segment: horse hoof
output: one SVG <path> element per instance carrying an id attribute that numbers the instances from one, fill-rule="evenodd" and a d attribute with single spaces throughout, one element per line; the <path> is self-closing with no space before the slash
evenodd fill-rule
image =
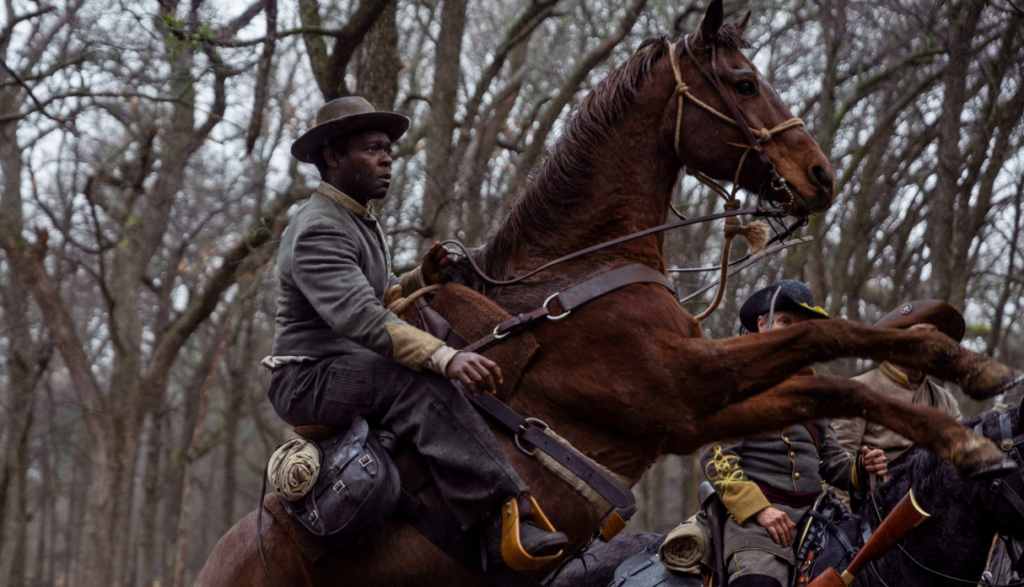
<path id="1" fill-rule="evenodd" d="M 967 478 L 974 480 L 989 480 L 1002 477 L 1018 469 L 1017 463 L 1010 461 L 1003 461 L 1005 462 L 994 463 L 977 469 L 967 475 Z"/>
<path id="2" fill-rule="evenodd" d="M 953 460 L 953 465 L 962 477 L 970 479 L 987 479 L 1002 476 L 1016 469 L 1017 465 L 1009 456 L 994 445 L 989 439 L 971 434 L 961 443 L 962 451 Z"/>
<path id="3" fill-rule="evenodd" d="M 960 384 L 965 394 L 975 399 L 986 399 L 1004 393 L 1024 380 L 1024 373 L 1008 367 L 997 361 L 991 360 L 985 362 L 981 368 L 963 378 Z"/>

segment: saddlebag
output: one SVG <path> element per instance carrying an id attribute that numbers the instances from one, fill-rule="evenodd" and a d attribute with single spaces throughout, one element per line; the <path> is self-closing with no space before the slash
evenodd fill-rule
<path id="1" fill-rule="evenodd" d="M 314 535 L 331 538 L 333 547 L 351 547 L 361 544 L 373 536 L 395 512 L 398 506 L 401 488 L 399 473 L 393 461 L 365 420 L 357 417 L 350 429 L 321 440 L 310 439 L 319 452 L 320 460 L 319 474 L 312 490 L 297 501 L 280 500 L 282 506 L 289 516 Z"/>

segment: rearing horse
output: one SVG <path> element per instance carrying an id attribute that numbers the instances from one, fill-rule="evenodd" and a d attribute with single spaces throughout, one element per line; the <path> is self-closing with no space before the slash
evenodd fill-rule
<path id="1" fill-rule="evenodd" d="M 510 401 L 516 412 L 541 419 L 591 458 L 634 483 L 660 454 L 689 454 L 710 440 L 765 431 L 824 417 L 862 416 L 894 430 L 952 463 L 961 474 L 985 473 L 1004 464 L 1002 452 L 937 411 L 883 398 L 856 382 L 826 375 L 792 376 L 810 363 L 854 356 L 905 364 L 957 382 L 974 398 L 991 397 L 1019 381 L 1021 375 L 999 363 L 964 349 L 942 334 L 874 329 L 841 320 L 811 321 L 778 331 L 721 340 L 704 339 L 700 326 L 663 287 L 637 283 L 590 302 L 562 321 L 542 323 L 532 331 L 541 347 Z M 680 112 L 681 89 L 721 113 L 730 109 L 699 68 L 712 69 L 752 129 L 774 129 L 793 116 L 751 62 L 742 55 L 744 23 L 723 25 L 722 0 L 714 0 L 688 45 L 673 45 L 666 36 L 649 39 L 585 98 L 539 172 L 478 257 L 485 271 L 497 279 L 513 278 L 565 254 L 663 223 L 682 166 L 724 181 L 737 177 L 743 188 L 757 191 L 772 177 L 760 157 L 745 157 L 747 136 L 687 98 Z M 280 526 L 264 513 L 264 545 L 271 577 L 266 577 L 256 554 L 254 511 L 232 528 L 218 543 L 196 583 L 203 586 L 321 585 L 462 586 L 481 582 L 404 522 L 392 521 L 364 547 L 330 555 L 315 566 L 304 559 Z M 490 288 L 476 279 L 463 260 L 456 278 L 483 292 L 513 315 L 539 307 L 547 295 L 611 268 L 639 262 L 664 271 L 661 235 L 651 235 L 587 255 L 510 287 Z M 825 156 L 802 126 L 777 132 L 763 150 L 787 185 L 764 193 L 799 217 L 827 209 L 834 200 L 833 174 Z M 577 546 L 589 540 L 601 520 L 579 493 L 498 435 L 512 463 L 553 522 Z M 436 494 L 423 500 L 440 508 Z M 681 84 L 676 81 L 672 63 L 678 64 Z"/>

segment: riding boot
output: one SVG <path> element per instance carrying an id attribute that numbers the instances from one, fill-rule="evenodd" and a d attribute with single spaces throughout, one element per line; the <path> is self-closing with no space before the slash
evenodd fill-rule
<path id="1" fill-rule="evenodd" d="M 519 518 L 518 530 L 519 534 L 518 538 L 524 552 L 531 557 L 539 558 L 558 554 L 568 543 L 568 537 L 562 532 L 542 530 L 535 522 L 533 509 L 529 495 L 523 494 L 514 499 Z M 500 561 L 505 559 L 502 552 L 503 530 L 505 526 L 505 517 L 512 515 L 511 499 L 501 509 L 497 515 L 487 523 L 485 530 L 485 537 L 488 554 L 491 560 Z"/>
<path id="2" fill-rule="evenodd" d="M 751 574 L 752 575 L 742 575 L 729 582 L 729 587 L 783 587 L 778 579 L 772 576 Z"/>

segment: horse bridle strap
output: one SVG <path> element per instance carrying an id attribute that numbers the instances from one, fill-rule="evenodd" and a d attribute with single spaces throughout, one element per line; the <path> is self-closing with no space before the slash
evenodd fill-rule
<path id="1" fill-rule="evenodd" d="M 711 42 L 711 72 L 704 67 L 691 50 L 688 36 L 683 37 L 683 46 L 686 54 L 709 83 L 718 93 L 728 109 L 731 116 L 727 116 L 694 96 L 683 80 L 681 70 L 676 53 L 676 43 L 669 44 L 669 57 L 676 83 L 675 93 L 678 99 L 674 146 L 677 156 L 682 159 L 680 148 L 682 113 L 684 97 L 718 118 L 737 127 L 747 143 L 746 150 L 739 163 L 734 181 L 738 182 L 739 175 L 748 153 L 753 150 L 769 175 L 768 183 L 775 189 L 786 191 L 792 199 L 794 195 L 777 172 L 775 166 L 762 147 L 762 143 L 769 140 L 775 135 L 789 129 L 805 125 L 801 119 L 795 117 L 785 121 L 771 129 L 755 129 L 749 126 L 737 105 L 722 83 L 717 71 L 716 45 Z M 701 177 L 697 176 L 701 181 L 706 183 Z"/>

